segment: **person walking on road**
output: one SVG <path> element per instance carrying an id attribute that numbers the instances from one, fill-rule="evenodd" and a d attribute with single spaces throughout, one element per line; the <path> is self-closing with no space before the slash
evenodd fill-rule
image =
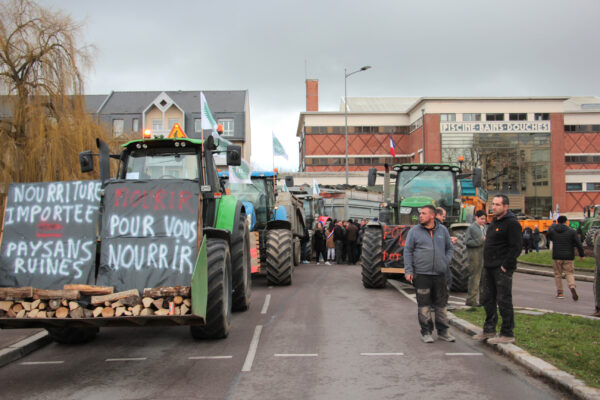
<path id="1" fill-rule="evenodd" d="M 567 226 L 567 217 L 563 215 L 558 217 L 556 226 L 548 235 L 548 240 L 552 241 L 552 253 L 555 282 L 557 291 L 556 299 L 564 299 L 562 275 L 564 273 L 574 301 L 577 301 L 579 297 L 576 291 L 576 283 L 573 275 L 574 271 L 574 248 L 577 248 L 582 261 L 584 257 L 584 250 L 575 230 Z"/>
<path id="2" fill-rule="evenodd" d="M 336 258 L 335 257 L 335 250 L 334 233 L 334 229 L 333 224 L 330 224 L 329 227 L 326 232 L 326 241 L 327 255 L 326 264 L 329 264 L 334 262 Z"/>
<path id="3" fill-rule="evenodd" d="M 595 268 L 594 279 L 594 284 L 593 289 L 595 300 L 595 312 L 592 316 L 600 318 L 600 234 L 597 234 L 594 243 Z"/>
<path id="4" fill-rule="evenodd" d="M 434 340 L 432 336 L 434 325 L 431 315 L 432 308 L 434 308 L 435 318 L 435 327 L 438 333 L 438 338 L 450 342 L 456 341 L 454 337 L 448 333 L 448 321 L 447 312 L 448 292 L 446 282 L 446 276 L 449 272 L 449 264 L 452 258 L 454 250 L 447 228 L 435 219 L 435 208 L 429 204 L 421 208 L 419 212 L 419 224 L 415 225 L 409 232 L 407 236 L 404 251 L 405 279 L 415 285 L 418 308 L 418 318 L 421 329 L 422 340 L 426 343 L 432 343 Z"/>
<path id="5" fill-rule="evenodd" d="M 335 245 L 335 250 L 336 264 L 344 264 L 343 257 L 343 253 L 345 238 L 345 230 L 342 224 L 342 221 L 335 222 L 334 232 L 333 236 Z"/>
<path id="6" fill-rule="evenodd" d="M 481 301 L 484 307 L 486 315 L 482 333 L 475 335 L 472 339 L 481 341 L 488 339 L 488 343 L 514 343 L 514 313 L 512 301 L 512 276 L 516 268 L 516 261 L 522 249 L 521 227 L 516 217 L 509 209 L 509 200 L 507 196 L 500 194 L 493 197 L 492 208 L 494 216 L 492 223 L 488 226 L 484 249 L 484 265 L 482 283 Z M 502 322 L 500 336 L 496 337 L 496 328 L 498 320 L 498 308 L 503 321 Z"/>
<path id="7" fill-rule="evenodd" d="M 480 306 L 478 298 L 480 284 L 483 265 L 483 254 L 485 235 L 485 226 L 487 219 L 486 213 L 482 210 L 478 210 L 475 216 L 475 220 L 467 230 L 465 234 L 465 244 L 467 248 L 469 264 L 469 269 L 468 292 L 465 305 L 475 307 Z"/>
<path id="8" fill-rule="evenodd" d="M 523 245 L 525 253 L 526 254 L 528 254 L 531 250 L 532 252 L 532 246 L 533 232 L 531 228 L 530 227 L 526 227 L 523 231 Z"/>
<path id="9" fill-rule="evenodd" d="M 533 247 L 536 251 L 536 253 L 539 253 L 539 249 L 540 233 L 539 228 L 536 226 L 533 231 Z"/>
<path id="10" fill-rule="evenodd" d="M 322 256 L 324 264 L 327 260 L 325 241 L 325 232 L 323 228 L 322 223 L 318 221 L 313 232 L 314 247 L 316 252 L 316 258 L 317 264 L 320 264 L 320 259 Z"/>
<path id="11" fill-rule="evenodd" d="M 352 219 L 350 219 L 346 227 L 346 233 L 347 255 L 347 260 L 348 264 L 355 264 L 356 248 L 358 237 L 358 229 L 354 223 Z"/>

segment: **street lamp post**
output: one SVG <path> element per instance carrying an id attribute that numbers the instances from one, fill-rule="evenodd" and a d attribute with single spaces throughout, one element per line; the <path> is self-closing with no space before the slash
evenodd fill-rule
<path id="1" fill-rule="evenodd" d="M 347 78 L 352 75 L 366 70 L 371 68 L 371 66 L 364 66 L 358 70 L 348 73 L 345 67 L 344 71 L 345 77 L 344 88 L 345 92 L 344 97 L 345 126 L 345 182 L 347 186 L 349 183 L 349 178 L 348 176 L 349 172 L 348 151 L 348 120 L 347 97 Z"/>

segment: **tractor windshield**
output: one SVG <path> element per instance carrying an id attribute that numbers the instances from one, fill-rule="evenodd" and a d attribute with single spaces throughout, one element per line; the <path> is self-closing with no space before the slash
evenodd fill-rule
<path id="1" fill-rule="evenodd" d="M 171 149 L 151 149 L 135 150 L 130 153 L 127 162 L 126 179 L 199 179 L 198 163 L 197 154 L 193 148 L 188 152 L 183 152 L 180 150 L 176 153 Z"/>
<path id="2" fill-rule="evenodd" d="M 454 179 L 453 172 L 444 170 L 409 170 L 400 172 L 396 184 L 398 199 L 400 202 L 409 198 L 427 198 L 433 200 L 435 205 L 448 208 L 453 206 L 454 192 Z"/>
<path id="3" fill-rule="evenodd" d="M 257 180 L 253 179 L 251 184 L 249 183 L 228 183 L 228 186 L 231 192 L 238 200 L 252 203 L 255 209 L 256 217 L 256 224 L 261 226 L 267 223 L 267 195 L 264 180 Z"/>

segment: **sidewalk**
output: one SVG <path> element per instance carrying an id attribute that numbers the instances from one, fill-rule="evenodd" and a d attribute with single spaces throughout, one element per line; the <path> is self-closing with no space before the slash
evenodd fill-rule
<path id="1" fill-rule="evenodd" d="M 42 329 L 0 329 L 0 367 L 19 359 L 51 342 L 51 340 L 46 330 Z"/>

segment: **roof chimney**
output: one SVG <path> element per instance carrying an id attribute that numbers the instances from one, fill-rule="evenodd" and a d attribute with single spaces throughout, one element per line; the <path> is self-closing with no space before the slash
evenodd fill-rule
<path id="1" fill-rule="evenodd" d="M 306 79 L 306 112 L 318 112 L 318 79 Z"/>

